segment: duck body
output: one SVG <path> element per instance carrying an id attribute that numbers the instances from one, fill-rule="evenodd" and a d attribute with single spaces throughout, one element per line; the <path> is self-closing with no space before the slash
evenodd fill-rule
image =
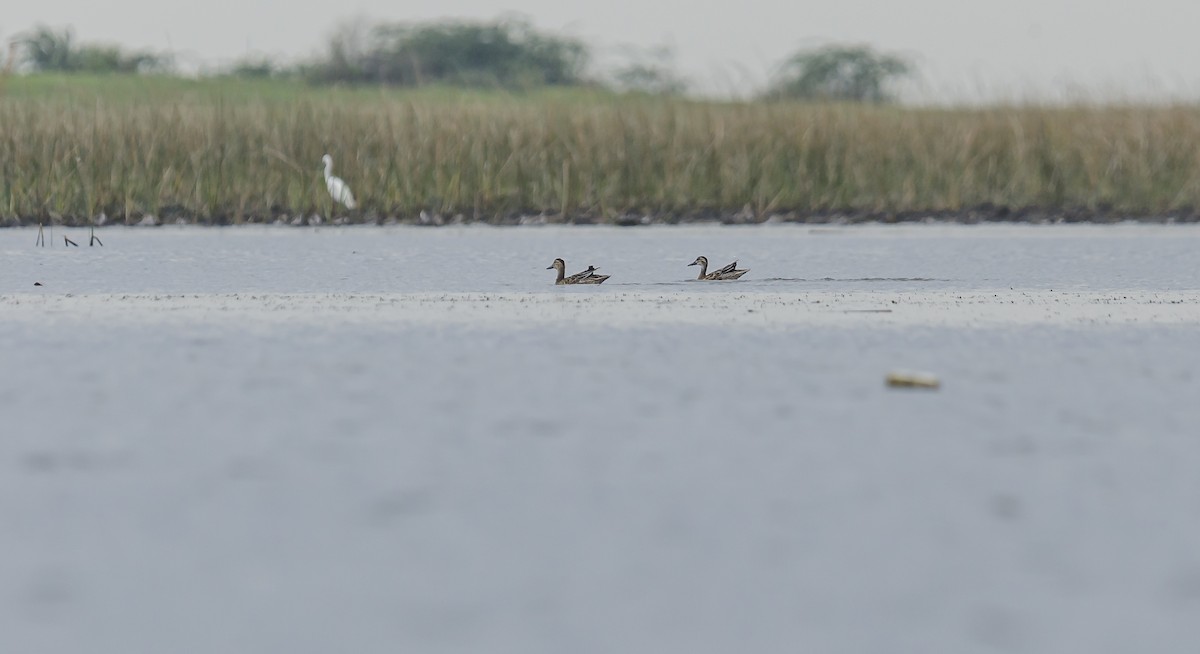
<path id="1" fill-rule="evenodd" d="M 701 268 L 697 280 L 706 281 L 736 280 L 749 271 L 749 269 L 737 269 L 737 260 L 711 273 L 707 271 L 708 263 L 707 257 L 700 256 L 688 266 L 699 265 Z"/>
<path id="2" fill-rule="evenodd" d="M 596 274 L 596 268 L 590 265 L 587 270 L 568 276 L 565 275 L 565 261 L 558 257 L 547 269 L 553 269 L 557 271 L 556 285 L 595 284 L 600 284 L 609 278 L 609 275 L 602 275 Z"/>
<path id="3" fill-rule="evenodd" d="M 324 166 L 324 177 L 328 191 L 333 200 L 344 205 L 348 209 L 352 210 L 356 208 L 357 204 L 349 187 L 342 179 L 332 174 L 332 157 L 326 153 L 322 159 Z"/>

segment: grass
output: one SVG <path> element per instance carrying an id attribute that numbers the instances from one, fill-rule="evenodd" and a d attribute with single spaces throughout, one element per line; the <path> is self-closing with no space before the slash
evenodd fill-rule
<path id="1" fill-rule="evenodd" d="M 322 153 L 333 154 L 336 173 L 350 183 L 362 207 L 346 216 L 353 220 L 413 219 L 422 212 L 479 221 L 532 213 L 609 220 L 633 213 L 673 217 L 739 215 L 761 219 L 773 214 L 956 212 L 986 206 L 999 213 L 1035 207 L 1049 211 L 1192 215 L 1200 203 L 1200 107 L 1107 107 L 950 109 L 707 102 L 617 96 L 595 91 L 550 90 L 524 94 L 427 89 L 403 92 L 374 89 L 320 89 L 289 82 L 120 77 L 31 76 L 9 78 L 0 101 L 0 217 L 9 224 L 54 220 L 78 225 L 99 214 L 132 222 L 148 214 L 171 220 L 229 223 L 331 213 L 319 168 Z"/>

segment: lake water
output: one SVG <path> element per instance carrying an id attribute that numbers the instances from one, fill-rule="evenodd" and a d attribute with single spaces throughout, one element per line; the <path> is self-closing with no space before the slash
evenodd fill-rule
<path id="1" fill-rule="evenodd" d="M 1200 248 L 1197 226 L 909 226 L 781 227 L 549 228 L 108 228 L 92 249 L 83 230 L 66 231 L 82 248 L 34 248 L 35 231 L 0 232 L 0 652 L 633 652 L 1129 652 L 1195 652 L 1200 646 Z M 593 263 L 612 278 L 600 287 L 555 287 L 548 266 L 558 256 L 575 272 Z M 700 253 L 718 266 L 735 259 L 751 271 L 739 283 L 691 283 Z M 889 390 L 883 377 L 895 370 L 929 371 L 943 382 L 938 391 Z"/>
<path id="2" fill-rule="evenodd" d="M 725 285 L 672 286 L 694 278 L 698 270 L 686 266 L 703 253 L 715 267 L 736 259 L 750 270 L 736 290 L 773 292 L 1021 289 L 1056 290 L 1196 290 L 1200 230 L 1195 226 L 903 226 L 809 227 L 783 225 L 738 227 L 381 228 L 377 227 L 271 228 L 216 228 L 174 227 L 100 230 L 105 247 L 87 248 L 87 231 L 57 229 L 50 248 L 33 248 L 37 232 L 10 229 L 0 234 L 0 290 L 6 293 L 30 292 L 33 281 L 41 281 L 50 293 L 286 293 L 545 292 L 554 272 L 545 270 L 557 256 L 566 259 L 569 274 L 593 265 L 613 277 L 594 293 L 639 290 L 729 292 Z M 79 249 L 62 247 L 64 233 L 85 246 Z"/>

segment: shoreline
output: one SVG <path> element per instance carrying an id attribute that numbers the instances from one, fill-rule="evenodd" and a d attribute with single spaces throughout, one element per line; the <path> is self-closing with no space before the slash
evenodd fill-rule
<path id="1" fill-rule="evenodd" d="M 134 214 L 127 218 L 109 218 L 103 214 L 94 219 L 74 216 L 8 217 L 0 219 L 0 228 L 11 228 L 47 226 L 78 228 L 124 226 L 192 225 L 197 226 L 274 225 L 306 226 L 325 225 L 407 225 L 432 227 L 473 224 L 501 226 L 579 225 L 605 225 L 627 227 L 663 225 L 743 225 L 776 224 L 826 225 L 891 224 L 954 224 L 969 225 L 989 223 L 1021 225 L 1070 224 L 1200 224 L 1200 210 L 1190 208 L 1164 212 L 1126 211 L 1111 209 L 1023 207 L 983 205 L 964 209 L 890 210 L 807 210 L 756 212 L 752 210 L 708 210 L 682 213 L 662 212 L 626 212 L 611 217 L 584 213 L 567 216 L 541 212 L 513 212 L 487 216 L 447 215 L 423 211 L 417 216 L 384 215 L 368 212 L 337 216 L 331 220 L 318 213 L 284 213 L 236 218 L 228 215 L 200 217 L 171 212 L 162 216 L 152 214 Z"/>

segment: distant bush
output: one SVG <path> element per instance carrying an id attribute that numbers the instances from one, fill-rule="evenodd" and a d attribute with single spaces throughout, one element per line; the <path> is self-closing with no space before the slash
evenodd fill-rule
<path id="1" fill-rule="evenodd" d="M 894 100 L 887 87 L 890 82 L 910 74 L 912 70 L 910 62 L 897 56 L 878 53 L 865 46 L 832 46 L 816 50 L 798 52 L 783 63 L 766 97 L 773 99 L 788 99 L 814 101 L 839 101 L 881 103 Z"/>
<path id="2" fill-rule="evenodd" d="M 268 78 L 286 73 L 286 71 L 266 57 L 255 56 L 245 58 L 235 62 L 227 73 L 234 77 L 257 79 Z"/>
<path id="3" fill-rule="evenodd" d="M 42 72 L 119 73 L 169 72 L 173 66 L 173 60 L 167 55 L 142 52 L 128 53 L 117 46 L 92 44 L 76 45 L 70 29 L 55 30 L 45 26 L 40 26 L 24 39 L 24 59 L 36 70 Z"/>
<path id="4" fill-rule="evenodd" d="M 588 54 L 586 47 L 577 40 L 540 33 L 522 18 L 488 22 L 451 21 L 420 24 L 383 24 L 370 27 L 360 24 L 349 24 L 331 36 L 327 56 L 305 71 L 310 80 L 320 82 L 379 83 L 400 86 L 440 84 L 474 87 L 526 88 L 549 85 L 578 85 L 584 83 L 583 73 Z"/>
<path id="5" fill-rule="evenodd" d="M 614 84 L 617 90 L 630 93 L 641 93 L 651 95 L 683 95 L 688 89 L 688 82 L 676 72 L 674 64 L 674 51 L 668 47 L 656 47 L 640 52 L 634 51 L 629 62 L 615 70 L 612 75 Z"/>

